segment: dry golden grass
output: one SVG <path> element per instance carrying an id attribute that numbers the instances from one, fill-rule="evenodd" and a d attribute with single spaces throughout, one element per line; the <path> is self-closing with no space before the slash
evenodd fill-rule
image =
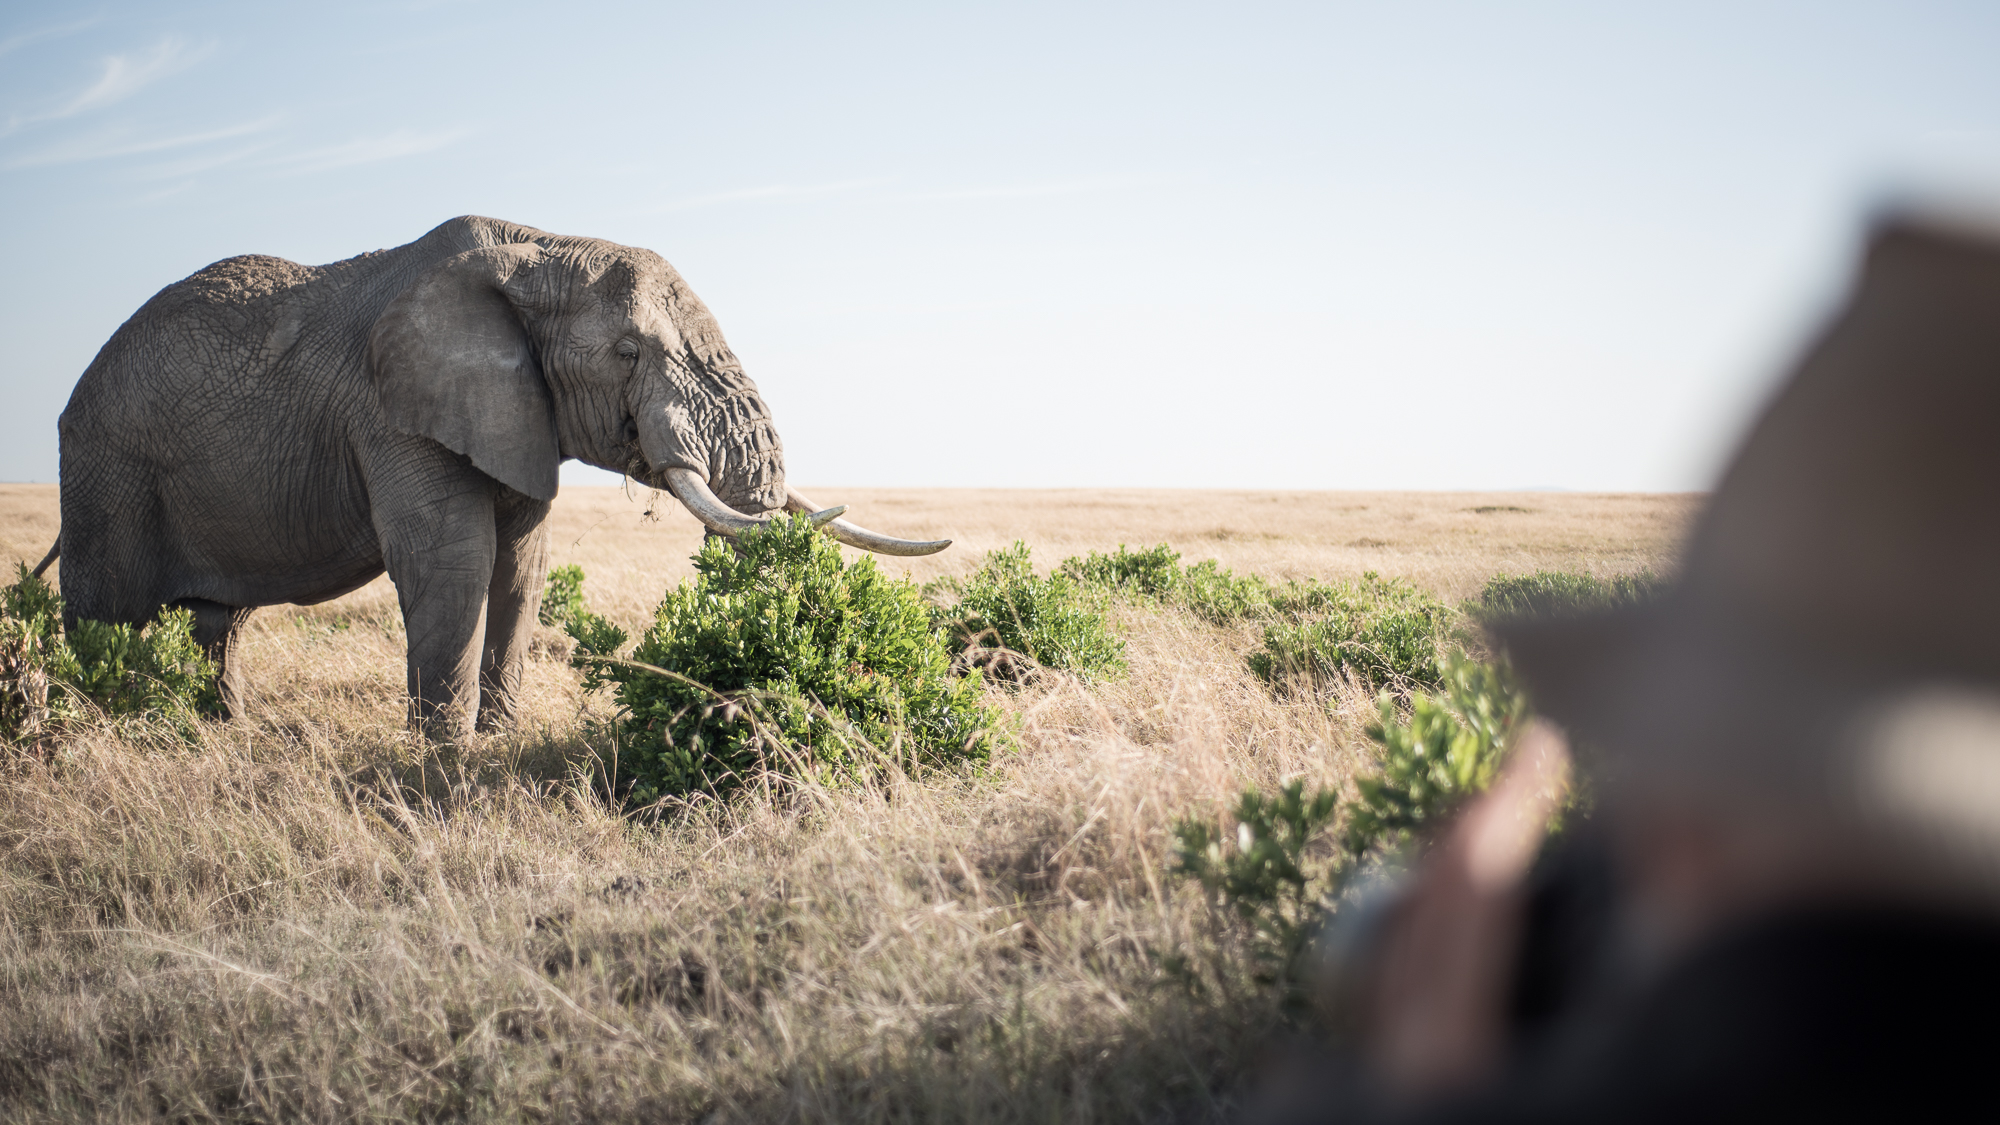
<path id="1" fill-rule="evenodd" d="M 1344 780 L 1367 756 L 1365 698 L 1275 700 L 1243 667 L 1255 633 L 1137 607 L 1116 611 L 1131 647 L 1128 677 L 1089 688 L 1057 680 L 994 699 L 1019 716 L 1020 745 L 982 770 L 837 790 L 772 786 L 721 806 L 696 802 L 651 827 L 619 818 L 593 791 L 587 722 L 609 704 L 582 696 L 553 633 L 539 639 L 522 730 L 455 748 L 427 747 L 402 731 L 401 633 L 392 591 L 380 582 L 323 607 L 265 609 L 247 637 L 256 714 L 186 744 L 137 724 L 76 733 L 46 761 L 17 756 L 0 771 L 0 1119 L 35 1120 L 1206 1120 L 1225 1114 L 1276 1017 L 1268 997 L 1228 976 L 1199 996 L 1163 982 L 1158 955 L 1225 941 L 1205 903 L 1167 875 L 1168 828 L 1180 815 L 1216 810 L 1248 782 Z M 1170 541 L 1187 556 L 1274 576 L 1403 574 L 1455 601 L 1496 572 L 1558 567 L 1607 574 L 1667 567 L 1694 498 L 1654 496 L 816 490 L 882 531 L 958 538 L 954 550 L 909 567 L 918 578 L 970 570 L 984 549 L 1025 538 L 1044 567 L 1083 550 Z M 681 511 L 644 521 L 645 495 L 570 488 L 554 515 L 554 561 L 582 563 L 594 607 L 635 626 L 686 566 L 698 534 Z M 0 486 L 0 550 L 38 560 L 56 530 L 52 486 Z"/>

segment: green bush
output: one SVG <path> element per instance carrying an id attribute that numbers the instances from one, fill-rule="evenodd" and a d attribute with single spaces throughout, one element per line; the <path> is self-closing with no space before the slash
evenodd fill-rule
<path id="1" fill-rule="evenodd" d="M 1212 559 L 1184 568 L 1177 600 L 1197 616 L 1213 624 L 1226 624 L 1236 621 L 1266 616 L 1274 611 L 1273 584 L 1257 575 L 1238 576 Z"/>
<path id="2" fill-rule="evenodd" d="M 1183 605 L 1198 617 L 1215 624 L 1266 618 L 1262 647 L 1248 659 L 1253 672 L 1268 682 L 1282 686 L 1302 679 L 1320 686 L 1346 672 L 1373 686 L 1433 687 L 1440 677 L 1439 653 L 1456 621 L 1451 608 L 1405 580 L 1383 578 L 1371 571 L 1356 583 L 1326 583 L 1315 580 L 1274 582 L 1253 574 L 1239 576 L 1211 560 L 1185 567 L 1172 547 L 1162 544 L 1136 552 L 1122 545 L 1110 555 L 1096 552 L 1064 561 L 1055 575 L 1120 595 Z M 1003 562 L 1013 582 L 1033 580 L 1026 563 L 1026 548 L 1017 543 L 1014 551 L 989 556 L 987 571 L 999 571 Z"/>
<path id="3" fill-rule="evenodd" d="M 120 715 L 152 712 L 214 714 L 222 708 L 213 666 L 193 638 L 193 614 L 187 609 L 168 609 L 144 628 L 83 619 L 67 639 L 75 661 L 60 677 L 109 714 Z"/>
<path id="4" fill-rule="evenodd" d="M 1466 799 L 1488 788 L 1512 734 L 1525 720 L 1528 710 L 1527 698 L 1505 664 L 1483 664 L 1458 655 L 1447 664 L 1442 693 L 1413 695 L 1408 716 L 1403 717 L 1393 697 L 1379 699 L 1380 719 L 1367 730 L 1381 750 L 1376 770 L 1356 780 L 1358 797 L 1346 806 L 1345 848 L 1355 858 L 1403 849 L 1417 831 L 1451 812 Z"/>
<path id="5" fill-rule="evenodd" d="M 1506 666 L 1474 663 L 1461 654 L 1448 663 L 1441 695 L 1416 695 L 1405 718 L 1390 695 L 1382 696 L 1380 720 L 1367 733 L 1381 748 L 1376 768 L 1356 779 L 1357 798 L 1341 805 L 1335 788 L 1306 792 L 1302 782 L 1289 782 L 1270 798 L 1254 787 L 1244 790 L 1234 811 L 1235 831 L 1229 834 L 1202 818 L 1184 818 L 1173 827 L 1176 874 L 1197 879 L 1246 930 L 1253 980 L 1282 986 L 1293 1001 L 1296 965 L 1319 923 L 1353 877 L 1373 864 L 1406 862 L 1421 829 L 1440 820 L 1491 783 L 1508 741 L 1527 716 L 1527 702 Z M 1339 847 L 1319 859 L 1313 855 L 1337 818 L 1344 821 Z"/>
<path id="6" fill-rule="evenodd" d="M 1111 554 L 1092 552 L 1081 558 L 1072 557 L 1061 564 L 1057 571 L 1077 582 L 1098 586 L 1114 592 L 1155 601 L 1173 597 L 1180 592 L 1183 581 L 1179 552 L 1163 543 L 1153 547 L 1131 552 L 1123 543 Z"/>
<path id="7" fill-rule="evenodd" d="M 1306 853 L 1334 817 L 1338 799 L 1332 790 L 1319 790 L 1307 797 L 1301 781 L 1284 784 L 1276 797 L 1266 798 L 1255 787 L 1244 790 L 1234 811 L 1236 830 L 1233 840 L 1205 820 L 1185 819 L 1175 827 L 1175 873 L 1195 879 L 1249 928 L 1254 980 L 1269 984 L 1283 980 L 1309 940 L 1337 876 L 1332 864 L 1312 864 Z"/>
<path id="8" fill-rule="evenodd" d="M 196 716 L 220 713 L 214 668 L 193 638 L 193 615 L 186 609 L 169 609 L 144 628 L 84 619 L 67 635 L 62 628 L 62 602 L 55 590 L 21 564 L 14 584 L 0 589 L 0 738 L 10 742 L 36 740 L 50 724 L 96 712 L 117 716 L 152 714 L 171 718 L 187 732 Z"/>
<path id="9" fill-rule="evenodd" d="M 1197 616 L 1216 625 L 1269 616 L 1294 616 L 1330 605 L 1339 595 L 1338 589 L 1312 580 L 1276 583 L 1255 574 L 1236 575 L 1213 559 L 1185 566 L 1180 563 L 1180 554 L 1166 543 L 1135 551 L 1122 545 L 1112 554 L 1092 552 L 1083 557 L 1067 559 L 1057 570 L 1073 579 L 1120 595 L 1185 606 Z"/>
<path id="10" fill-rule="evenodd" d="M 965 579 L 945 579 L 932 585 L 931 592 L 953 595 L 954 602 L 935 611 L 937 620 L 951 635 L 953 646 L 965 663 L 983 666 L 1004 679 L 1021 679 L 1039 668 L 1057 669 L 1089 680 L 1124 670 L 1124 642 L 1111 631 L 1105 616 L 1104 595 L 1061 570 L 1042 578 L 1033 573 L 1028 546 L 1017 541 L 1012 547 L 988 553 L 978 571 Z"/>
<path id="11" fill-rule="evenodd" d="M 618 681 L 612 675 L 618 666 L 613 658 L 623 649 L 629 639 L 626 630 L 584 608 L 574 611 L 564 627 L 565 631 L 577 644 L 572 654 L 572 664 L 583 671 L 585 690 L 593 690 Z"/>
<path id="12" fill-rule="evenodd" d="M 1002 735 L 997 714 L 984 703 L 980 676 L 954 674 L 946 641 L 916 585 L 883 576 L 871 557 L 845 564 L 835 543 L 798 516 L 728 542 L 709 540 L 694 559 L 697 576 L 669 591 L 629 659 L 615 657 L 624 632 L 583 610 L 568 625 L 589 683 L 617 685 L 617 781 L 636 803 L 692 792 L 728 793 L 767 769 L 834 782 L 900 764 L 940 765 L 986 758 Z"/>
<path id="13" fill-rule="evenodd" d="M 580 565 L 572 564 L 551 570 L 548 574 L 539 611 L 539 619 L 543 625 L 565 626 L 579 615 L 588 612 L 583 593 L 584 573 Z"/>
<path id="14" fill-rule="evenodd" d="M 18 622 L 44 635 L 54 636 L 60 633 L 63 601 L 46 580 L 32 573 L 25 564 L 17 562 L 17 580 L 14 584 L 0 588 L 0 620 Z"/>
<path id="15" fill-rule="evenodd" d="M 1281 605 L 1286 612 L 1303 616 L 1271 624 L 1264 629 L 1262 648 L 1249 656 L 1249 665 L 1257 676 L 1276 686 L 1301 681 L 1320 687 L 1332 683 L 1344 672 L 1373 687 L 1435 687 L 1441 676 L 1440 653 L 1455 620 L 1451 609 L 1432 595 L 1401 579 L 1385 579 L 1369 571 L 1360 582 L 1336 585 L 1297 582 L 1284 590 Z"/>
<path id="16" fill-rule="evenodd" d="M 1559 617 L 1595 610 L 1640 604 L 1653 599 L 1665 590 L 1668 582 L 1649 573 L 1601 579 L 1585 574 L 1539 570 L 1529 575 L 1496 575 L 1486 583 L 1472 611 L 1480 620 L 1491 622 L 1529 617 Z"/>

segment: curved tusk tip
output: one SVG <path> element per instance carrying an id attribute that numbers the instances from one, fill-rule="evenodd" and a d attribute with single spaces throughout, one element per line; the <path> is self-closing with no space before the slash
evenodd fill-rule
<path id="1" fill-rule="evenodd" d="M 810 513 L 807 518 L 810 523 L 815 526 L 823 525 L 843 515 L 848 509 L 848 505 L 839 505 L 815 512 Z"/>

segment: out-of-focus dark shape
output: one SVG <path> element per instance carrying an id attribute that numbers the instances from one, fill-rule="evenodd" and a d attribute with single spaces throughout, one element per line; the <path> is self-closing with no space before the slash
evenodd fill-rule
<path id="1" fill-rule="evenodd" d="M 2000 1045 L 1992 1020 L 2000 989 L 2000 671 L 2000 233 L 1955 219 L 1903 213 L 1877 224 L 1854 290 L 1741 445 L 1687 546 L 1681 576 L 1659 600 L 1564 618 L 1500 622 L 1494 629 L 1545 716 L 1567 729 L 1596 800 L 1590 827 L 1546 852 L 1528 879 L 1395 912 L 1379 936 L 1377 1004 L 1362 1016 L 1362 1064 L 1310 1109 L 1295 1089 L 1277 1119 L 1500 1121 L 1924 1118 L 1988 1100 L 1983 1065 Z M 1493 980 L 1441 964 L 1426 978 L 1409 972 L 1414 953 L 1511 918 Z M 1415 901 L 1457 862 L 1445 836 L 1411 882 Z M 1492 818 L 1498 786 L 1467 813 Z M 1438 1033 L 1440 1010 L 1461 1020 Z"/>
<path id="2" fill-rule="evenodd" d="M 1689 542 L 1681 578 L 1663 600 L 1588 617 L 1500 627 L 1507 649 L 1536 692 L 1538 706 L 1584 740 L 1616 751 L 1602 765 L 1613 772 L 1687 776 L 1794 791 L 1802 770 L 1846 785 L 1846 799 L 1873 789 L 1876 745 L 1855 723 L 1860 710 L 1888 705 L 1916 687 L 1941 684 L 2000 689 L 2000 353 L 2000 236 L 1902 217 L 1878 228 L 1850 299 L 1766 411 L 1733 460 Z"/>
<path id="3" fill-rule="evenodd" d="M 1587 822 L 1572 829 L 1541 855 L 1524 883 L 1519 955 L 1506 1001 L 1507 1036 L 1517 1048 L 1536 1046 L 1564 1029 L 1567 1020 L 1615 976 L 1618 967 L 1613 956 L 1616 934 L 1617 884 L 1605 838 Z"/>

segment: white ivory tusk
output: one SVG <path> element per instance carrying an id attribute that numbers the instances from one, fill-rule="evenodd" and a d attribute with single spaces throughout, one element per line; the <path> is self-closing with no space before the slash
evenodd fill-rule
<path id="1" fill-rule="evenodd" d="M 933 554 L 951 546 L 952 540 L 920 541 L 906 540 L 880 534 L 841 519 L 834 519 L 824 529 L 835 539 L 845 544 L 876 553 L 899 556 L 919 556 Z M 814 504 L 795 489 L 787 487 L 787 508 L 792 511 L 812 512 L 817 510 Z M 844 511 L 843 507 L 831 510 Z"/>
<path id="2" fill-rule="evenodd" d="M 743 532 L 768 526 L 771 517 L 745 515 L 722 502 L 709 487 L 706 481 L 693 471 L 682 468 L 669 468 L 664 472 L 668 491 L 707 527 L 718 534 L 733 537 Z M 807 510 L 810 522 L 819 527 L 835 520 L 846 511 L 846 506 L 820 510 Z"/>

